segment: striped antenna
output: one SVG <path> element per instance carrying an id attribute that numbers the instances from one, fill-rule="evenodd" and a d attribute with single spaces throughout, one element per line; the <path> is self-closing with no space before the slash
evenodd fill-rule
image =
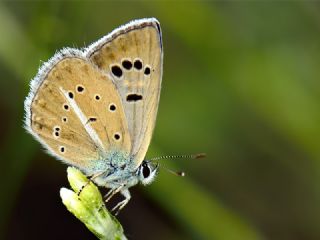
<path id="1" fill-rule="evenodd" d="M 183 155 L 171 155 L 155 157 L 150 159 L 150 161 L 157 161 L 163 159 L 180 159 L 178 158 L 185 159 L 196 159 L 205 157 L 207 155 L 204 153 L 197 153 L 199 154 Z"/>
<path id="2" fill-rule="evenodd" d="M 156 157 L 149 159 L 149 161 L 158 161 L 162 159 L 196 159 L 205 157 L 207 155 L 204 153 L 197 153 L 199 154 L 183 155 L 171 155 Z M 161 165 L 161 167 L 165 169 L 167 171 L 177 176 L 185 177 L 185 172 L 181 171 L 175 171 Z"/>
<path id="3" fill-rule="evenodd" d="M 185 176 L 185 172 L 181 171 L 175 171 L 166 167 L 162 165 L 160 166 L 170 173 L 177 176 L 184 177 Z"/>

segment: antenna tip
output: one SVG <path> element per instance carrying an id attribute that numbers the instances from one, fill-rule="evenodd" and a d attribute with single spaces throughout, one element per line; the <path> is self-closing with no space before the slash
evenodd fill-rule
<path id="1" fill-rule="evenodd" d="M 198 153 L 200 154 L 196 154 L 195 157 L 196 159 L 201 158 L 207 157 L 206 156 L 206 154 L 204 153 Z"/>
<path id="2" fill-rule="evenodd" d="M 177 172 L 178 175 L 182 177 L 186 176 L 185 175 L 185 172 L 181 171 L 182 172 Z"/>

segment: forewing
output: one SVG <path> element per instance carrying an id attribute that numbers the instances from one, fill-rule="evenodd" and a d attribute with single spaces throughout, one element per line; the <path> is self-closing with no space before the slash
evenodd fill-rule
<path id="1" fill-rule="evenodd" d="M 138 166 L 144 158 L 150 142 L 155 124 L 160 94 L 162 74 L 162 43 L 160 26 L 158 20 L 153 19 L 145 19 L 134 21 L 117 29 L 110 34 L 90 46 L 87 50 L 87 57 L 91 59 L 102 71 L 110 75 L 119 92 L 126 118 L 131 139 L 132 148 L 130 152 Z"/>
<path id="2" fill-rule="evenodd" d="M 94 66 L 90 61 L 86 60 L 81 51 L 67 49 L 55 55 L 52 59 L 41 68 L 38 75 L 32 82 L 32 89 L 25 103 L 26 117 L 26 128 L 48 149 L 50 153 L 70 164 L 87 171 L 90 167 L 94 167 L 94 161 L 104 158 L 110 150 L 116 149 L 120 149 L 125 152 L 129 152 L 131 148 L 131 143 L 120 98 L 115 86 L 110 78 Z"/>

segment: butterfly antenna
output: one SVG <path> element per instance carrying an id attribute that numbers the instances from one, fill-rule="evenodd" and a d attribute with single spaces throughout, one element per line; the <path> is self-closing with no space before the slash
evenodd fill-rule
<path id="1" fill-rule="evenodd" d="M 171 155 L 155 157 L 148 160 L 151 161 L 158 161 L 162 159 L 180 159 L 178 158 L 185 159 L 196 159 L 205 157 L 207 155 L 204 153 L 197 153 L 199 154 L 183 155 Z M 185 172 L 181 171 L 175 171 L 170 169 L 162 165 L 160 166 L 163 168 L 170 173 L 177 176 L 183 177 L 185 176 Z M 160 165 L 159 162 L 157 163 Z"/>
<path id="2" fill-rule="evenodd" d="M 172 174 L 180 177 L 184 177 L 185 176 L 185 172 L 181 171 L 175 171 L 166 167 L 162 165 L 161 164 L 161 168 L 163 168 L 167 171 Z"/>
<path id="3" fill-rule="evenodd" d="M 150 159 L 150 161 L 157 161 L 163 159 L 180 159 L 178 158 L 187 159 L 196 159 L 205 157 L 207 155 L 204 153 L 198 153 L 198 154 L 182 155 L 171 155 L 155 157 Z"/>

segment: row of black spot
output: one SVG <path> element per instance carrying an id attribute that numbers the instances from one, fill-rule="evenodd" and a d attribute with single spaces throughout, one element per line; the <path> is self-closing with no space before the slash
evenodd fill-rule
<path id="1" fill-rule="evenodd" d="M 127 70 L 131 70 L 133 66 L 138 71 L 142 70 L 143 66 L 142 62 L 140 59 L 136 59 L 133 63 L 129 60 L 123 60 L 122 63 L 122 67 Z M 113 75 L 119 78 L 123 75 L 123 72 L 120 66 L 116 65 L 115 65 L 111 67 L 111 72 L 112 70 Z M 145 75 L 149 75 L 151 72 L 151 70 L 149 66 L 146 66 L 144 69 L 144 73 Z"/>
<path id="2" fill-rule="evenodd" d="M 84 91 L 84 87 L 80 86 L 79 87 L 78 85 L 77 90 L 79 93 L 83 91 Z M 73 92 L 69 91 L 68 94 L 69 98 L 72 99 L 74 98 L 74 96 Z M 99 94 L 97 94 L 94 96 L 95 100 L 99 101 L 101 98 Z M 81 91 L 78 90 L 81 89 Z"/>
<path id="3" fill-rule="evenodd" d="M 119 139 L 120 141 L 121 135 L 119 133 L 115 133 L 114 135 L 114 139 L 118 141 Z M 65 147 L 64 146 L 60 146 L 59 150 L 60 150 L 61 153 L 64 153 L 65 151 Z M 59 137 L 60 128 L 59 131 L 55 131 L 55 136 Z M 56 127 L 55 130 L 57 129 Z"/>
<path id="4" fill-rule="evenodd" d="M 116 105 L 112 103 L 109 105 L 109 110 L 113 112 L 116 110 Z M 67 112 L 69 110 L 69 106 L 68 104 L 64 104 L 63 107 Z M 98 95 L 96 95 L 95 98 L 96 100 L 100 100 L 100 96 Z M 65 116 L 63 119 L 63 122 L 67 122 L 67 118 Z M 71 93 L 70 91 L 69 93 Z"/>

